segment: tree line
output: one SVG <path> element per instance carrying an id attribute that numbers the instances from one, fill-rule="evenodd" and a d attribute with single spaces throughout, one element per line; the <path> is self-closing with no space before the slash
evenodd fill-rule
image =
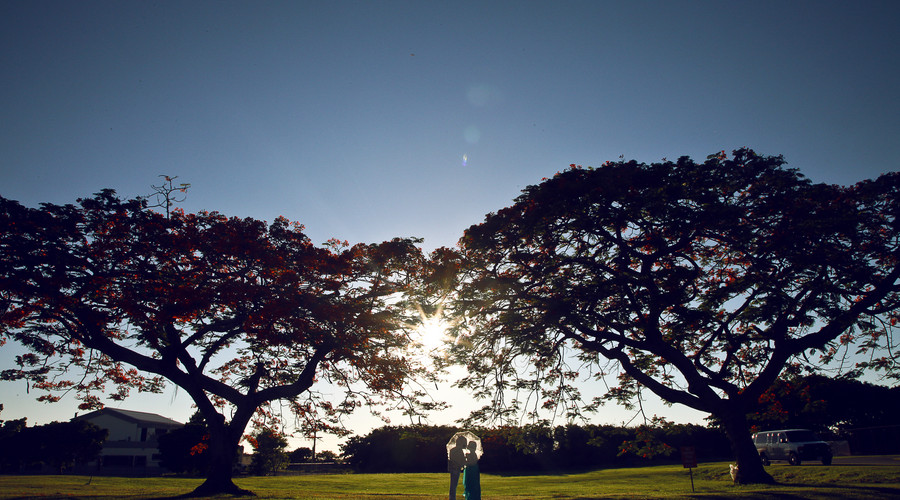
<path id="1" fill-rule="evenodd" d="M 61 474 L 71 469 L 77 464 L 89 462 L 99 457 L 103 443 L 107 439 L 108 431 L 88 422 L 83 421 L 55 422 L 36 426 L 28 427 L 26 418 L 12 420 L 0 421 L 0 470 L 4 473 L 17 473 L 37 471 L 47 468 L 55 473 Z"/>
<path id="2" fill-rule="evenodd" d="M 678 460 L 681 446 L 693 446 L 700 461 L 728 460 L 732 457 L 729 441 L 719 421 L 713 417 L 708 419 L 707 425 L 675 424 L 655 416 L 643 425 L 633 426 L 596 425 L 552 425 L 545 423 L 530 425 L 471 429 L 481 437 L 485 451 L 479 462 L 484 470 L 496 472 L 539 472 L 610 467 Z M 795 428 L 812 429 L 825 441 L 848 441 L 852 452 L 859 454 L 880 453 L 900 453 L 899 427 L 895 419 L 900 412 L 900 387 L 888 387 L 848 378 L 832 378 L 819 375 L 785 377 L 780 379 L 763 395 L 747 418 L 753 431 Z M 446 447 L 448 438 L 461 429 L 456 426 L 383 426 L 363 436 L 354 436 L 341 445 L 342 459 L 361 472 L 440 472 L 446 468 Z M 868 429 L 878 429 L 878 437 L 872 438 Z"/>
<path id="3" fill-rule="evenodd" d="M 708 425 L 674 424 L 656 418 L 641 426 L 539 424 L 473 429 L 482 437 L 486 452 L 480 461 L 485 470 L 497 472 L 525 472 L 570 471 L 677 460 L 680 446 L 694 446 L 700 460 L 723 460 L 731 457 L 728 440 L 715 418 L 708 419 Z M 898 453 L 896 415 L 900 413 L 900 387 L 886 387 L 851 379 L 810 376 L 781 378 L 760 399 L 757 410 L 747 416 L 753 430 L 770 430 L 780 428 L 806 428 L 816 431 L 825 440 L 847 440 L 853 453 Z M 454 426 L 383 426 L 362 436 L 353 436 L 341 445 L 341 458 L 327 451 L 313 458 L 311 449 L 303 447 L 288 452 L 285 436 L 272 429 L 262 429 L 246 437 L 254 452 L 247 473 L 257 475 L 270 475 L 286 468 L 289 463 L 342 460 L 359 472 L 383 473 L 404 472 L 442 472 L 446 465 L 446 442 L 449 436 L 462 429 Z M 85 421 L 59 422 L 30 427 L 23 418 L 0 422 L 0 472 L 15 473 L 42 470 L 64 473 L 75 465 L 98 459 L 107 432 Z M 197 411 L 184 427 L 159 436 L 159 451 L 163 467 L 177 474 L 202 475 L 208 466 L 208 430 L 202 415 Z"/>
<path id="4" fill-rule="evenodd" d="M 897 417 L 900 413 L 900 387 L 890 387 L 857 380 L 851 376 L 829 377 L 817 374 L 802 376 L 785 376 L 776 381 L 759 399 L 756 411 L 749 413 L 747 418 L 752 430 L 764 430 L 796 428 L 812 429 L 824 439 L 835 441 L 847 441 L 853 454 L 877 454 L 900 453 L 900 427 L 897 423 Z M 713 417 L 708 419 L 712 425 L 718 425 L 718 420 Z"/>
<path id="5" fill-rule="evenodd" d="M 537 472 L 582 470 L 676 460 L 680 446 L 695 446 L 699 457 L 706 460 L 726 459 L 730 454 L 728 439 L 721 430 L 690 424 L 675 424 L 633 427 L 604 425 L 576 425 L 552 426 L 546 423 L 519 427 L 471 428 L 481 438 L 485 452 L 479 461 L 481 469 L 492 473 L 509 472 Z M 407 472 L 445 472 L 447 467 L 447 441 L 460 428 L 449 426 L 387 426 L 376 429 L 363 436 L 353 436 L 340 446 L 343 459 L 359 472 L 382 473 Z"/>
<path id="6" fill-rule="evenodd" d="M 835 439 L 848 439 L 854 430 L 863 428 L 896 425 L 900 409 L 900 386 L 888 387 L 846 377 L 829 377 L 813 374 L 804 376 L 782 377 L 760 397 L 756 410 L 747 416 L 752 428 L 761 430 L 779 428 L 805 428 Z"/>

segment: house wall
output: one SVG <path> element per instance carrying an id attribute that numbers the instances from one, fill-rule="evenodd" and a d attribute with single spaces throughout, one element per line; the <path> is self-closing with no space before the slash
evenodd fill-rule
<path id="1" fill-rule="evenodd" d="M 96 425 L 109 431 L 108 441 L 140 441 L 139 427 L 135 423 L 126 421 L 116 416 L 108 414 L 102 414 L 90 418 L 86 420 Z"/>
<path id="2" fill-rule="evenodd" d="M 123 419 L 114 414 L 101 414 L 85 419 L 110 432 L 101 452 L 101 459 L 87 464 L 90 469 L 112 473 L 125 473 L 154 474 L 162 471 L 160 464 L 160 458 L 158 448 L 158 437 L 170 429 L 163 427 L 155 427 L 152 422 L 135 422 Z"/>

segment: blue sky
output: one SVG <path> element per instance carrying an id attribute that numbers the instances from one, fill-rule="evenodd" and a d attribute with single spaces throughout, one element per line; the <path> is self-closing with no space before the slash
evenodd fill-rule
<path id="1" fill-rule="evenodd" d="M 302 222 L 316 243 L 332 237 L 373 243 L 397 236 L 424 236 L 426 249 L 455 244 L 465 228 L 512 201 L 521 189 L 572 164 L 597 165 L 623 157 L 647 162 L 687 155 L 701 159 L 712 152 L 749 146 L 764 154 L 780 154 L 814 181 L 847 184 L 897 169 L 894 150 L 899 136 L 900 3 L 888 1 L 819 1 L 627 1 L 485 2 L 375 1 L 293 2 L 5 1 L 0 11 L 0 195 L 34 206 L 43 201 L 65 203 L 108 187 L 127 197 L 149 193 L 163 173 L 193 185 L 182 208 L 270 220 L 280 215 Z M 27 410 L 20 390 L 0 385 L 1 418 L 16 418 Z"/>

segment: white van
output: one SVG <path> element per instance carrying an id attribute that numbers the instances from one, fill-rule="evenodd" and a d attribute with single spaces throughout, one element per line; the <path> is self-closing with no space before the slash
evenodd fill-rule
<path id="1" fill-rule="evenodd" d="M 821 460 L 822 464 L 831 465 L 833 455 L 829 444 L 819 439 L 812 430 L 800 429 L 786 429 L 760 432 L 753 434 L 753 439 L 760 457 L 764 465 L 769 465 L 771 460 L 786 460 L 792 465 L 800 465 L 802 460 Z"/>

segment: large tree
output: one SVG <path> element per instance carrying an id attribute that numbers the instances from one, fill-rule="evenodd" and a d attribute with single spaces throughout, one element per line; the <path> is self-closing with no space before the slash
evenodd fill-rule
<path id="1" fill-rule="evenodd" d="M 779 157 L 760 156 L 745 148 L 728 157 L 723 151 L 698 164 L 687 157 L 651 164 L 611 161 L 598 168 L 573 167 L 524 190 L 512 206 L 488 215 L 483 223 L 468 228 L 460 242 L 461 259 L 453 263 L 447 250 L 438 257 L 457 267 L 460 286 L 455 306 L 462 335 L 454 347 L 470 372 L 460 384 L 493 401 L 487 408 L 495 415 L 524 401 L 509 395 L 509 390 L 537 391 L 539 406 L 574 414 L 580 411 L 575 380 L 588 373 L 619 376 L 605 397 L 632 401 L 642 386 L 665 400 L 712 414 L 721 421 L 746 482 L 770 482 L 751 440 L 746 416 L 787 365 L 798 363 L 825 366 L 857 348 L 867 354 L 860 366 L 895 369 L 897 356 L 873 356 L 874 348 L 897 341 L 890 331 L 896 320 L 900 272 L 900 175 L 893 173 L 849 187 L 811 183 Z"/>
<path id="2" fill-rule="evenodd" d="M 166 379 L 188 392 L 208 425 L 210 465 L 206 480 L 195 493 L 241 492 L 231 481 L 235 453 L 247 424 L 273 401 L 286 401 L 297 413 L 300 421 L 315 421 L 317 426 L 362 404 L 374 403 L 379 396 L 395 397 L 407 395 L 405 382 L 418 368 L 406 351 L 410 323 L 397 296 L 412 283 L 421 255 L 413 240 L 399 239 L 383 243 L 351 246 L 333 240 L 322 247 L 312 244 L 299 225 L 280 218 L 270 224 L 254 219 L 229 218 L 215 212 L 188 214 L 176 210 L 165 216 L 148 209 L 146 200 L 121 200 L 109 189 L 75 204 L 30 208 L 0 197 L 0 336 L 28 349 L 16 358 L 18 366 L 1 372 L 4 380 L 28 379 L 34 388 L 73 391 L 83 398 L 83 409 L 102 405 L 96 393 L 113 388 L 110 398 L 123 399 L 130 389 L 158 392 Z M 318 391 L 326 381 L 340 397 Z M 51 393 L 42 397 L 50 402 L 58 397 Z"/>

